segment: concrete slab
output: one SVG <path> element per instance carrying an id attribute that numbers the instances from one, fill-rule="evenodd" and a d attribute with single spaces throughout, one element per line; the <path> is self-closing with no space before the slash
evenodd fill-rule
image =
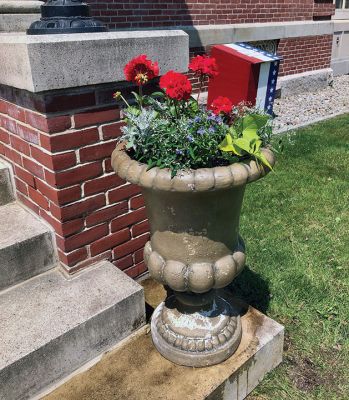
<path id="1" fill-rule="evenodd" d="M 11 177 L 10 171 L 9 167 L 0 160 L 0 206 L 4 205 L 11 202 L 15 200 L 12 188 Z"/>
<path id="2" fill-rule="evenodd" d="M 41 18 L 41 13 L 33 13 L 31 14 L 0 14 L 0 33 L 5 32 L 25 32 L 31 24 L 33 22 Z"/>
<path id="3" fill-rule="evenodd" d="M 280 96 L 281 98 L 292 96 L 299 94 L 308 92 L 312 92 L 324 89 L 332 83 L 333 79 L 333 70 L 329 68 L 319 70 L 311 71 L 302 73 L 284 76 L 278 79 L 277 89 L 281 89 Z"/>
<path id="4" fill-rule="evenodd" d="M 145 323 L 144 304 L 144 296 L 142 287 L 110 263 L 105 261 L 68 280 L 57 270 L 49 271 L 10 289 L 0 294 L 0 400 L 28 399 L 48 385 L 70 373 L 88 361 L 117 343 Z"/>
<path id="5" fill-rule="evenodd" d="M 182 400 L 186 399 L 195 400 L 242 400 L 254 389 L 267 373 L 277 366 L 282 360 L 284 327 L 249 306 L 242 318 L 243 332 L 243 339 L 236 353 L 229 359 L 221 364 L 206 368 L 194 368 L 175 365 L 161 356 L 152 344 L 149 326 L 123 343 L 114 350 L 106 355 L 97 363 L 89 369 L 74 376 L 64 384 L 46 396 L 44 400 L 71 400 L 84 399 L 95 400 L 99 399 L 108 400 L 147 400 L 151 399 Z M 147 280 L 141 283 L 144 285 L 147 303 L 154 308 L 164 299 L 165 292 L 158 284 L 151 280 Z"/>
<path id="6" fill-rule="evenodd" d="M 125 80 L 123 69 L 126 62 L 140 54 L 147 54 L 150 59 L 159 62 L 161 75 L 171 69 L 186 72 L 189 58 L 188 35 L 180 30 L 167 31 L 157 31 L 134 31 L 47 35 L 31 35 L 4 33 L 0 35 L 0 83 L 33 92 L 106 83 Z"/>
<path id="7" fill-rule="evenodd" d="M 54 248 L 51 230 L 37 218 L 18 204 L 16 203 L 11 203 L 0 207 L 0 290 L 2 290 L 8 287 L 52 268 L 56 262 L 56 258 Z"/>

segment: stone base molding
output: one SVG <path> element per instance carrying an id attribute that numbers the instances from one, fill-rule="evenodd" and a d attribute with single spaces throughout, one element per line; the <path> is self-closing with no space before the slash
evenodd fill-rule
<path id="1" fill-rule="evenodd" d="M 190 294 L 170 296 L 155 309 L 152 319 L 151 328 L 153 341 L 156 347 L 165 358 L 179 365 L 198 367 L 203 367 L 220 363 L 230 357 L 236 350 L 240 343 L 242 334 L 240 315 L 240 310 L 227 295 L 213 291 L 197 298 Z M 195 304 L 195 300 L 208 301 L 208 304 Z M 188 312 L 189 307 L 191 312 Z"/>

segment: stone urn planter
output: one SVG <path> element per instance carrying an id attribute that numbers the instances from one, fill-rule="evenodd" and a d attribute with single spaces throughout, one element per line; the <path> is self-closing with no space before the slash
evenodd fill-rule
<path id="1" fill-rule="evenodd" d="M 144 259 L 152 278 L 164 285 L 168 293 L 166 300 L 156 308 L 152 316 L 151 329 L 154 344 L 161 354 L 170 361 L 185 366 L 201 367 L 220 363 L 232 355 L 239 345 L 243 333 L 237 307 L 220 289 L 230 284 L 243 268 L 245 263 L 245 250 L 243 241 L 239 235 L 239 218 L 246 184 L 264 176 L 269 170 L 252 160 L 241 163 L 235 163 L 229 166 L 181 171 L 172 179 L 169 169 L 153 168 L 147 171 L 147 165 L 132 160 L 124 150 L 122 145 L 118 145 L 112 155 L 112 164 L 115 171 L 120 177 L 140 186 L 145 200 L 151 231 L 151 238 L 144 248 Z M 269 149 L 262 150 L 270 164 L 274 166 L 274 155 Z"/>

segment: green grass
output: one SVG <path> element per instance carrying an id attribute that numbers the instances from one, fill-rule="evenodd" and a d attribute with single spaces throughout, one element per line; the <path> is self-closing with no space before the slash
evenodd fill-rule
<path id="1" fill-rule="evenodd" d="M 240 232 L 247 245 L 247 267 L 234 284 L 234 290 L 251 304 L 285 326 L 284 363 L 267 376 L 249 398 L 255 400 L 270 399 L 274 400 L 313 399 L 336 400 L 349 398 L 349 114 L 298 130 L 292 137 L 291 144 L 284 135 L 285 151 L 279 156 L 275 171 L 263 179 L 248 186 L 242 214 Z"/>

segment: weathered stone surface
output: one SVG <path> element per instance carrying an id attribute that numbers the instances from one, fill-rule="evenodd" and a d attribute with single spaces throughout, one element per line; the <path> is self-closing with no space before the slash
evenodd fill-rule
<path id="1" fill-rule="evenodd" d="M 56 259 L 52 238 L 52 233 L 48 227 L 22 207 L 16 203 L 11 203 L 0 207 L 0 290 L 48 270 L 54 266 Z"/>
<path id="2" fill-rule="evenodd" d="M 334 26 L 332 21 L 285 21 L 283 22 L 251 23 L 212 25 L 199 25 L 182 27 L 185 32 L 189 35 L 189 43 L 190 47 L 196 47 L 219 44 L 226 43 L 258 41 L 297 37 L 313 36 L 329 34 L 333 34 Z"/>
<path id="3" fill-rule="evenodd" d="M 319 90 L 324 89 L 333 81 L 333 70 L 330 68 L 320 70 L 312 71 L 291 75 L 286 76 L 279 78 L 278 85 L 281 89 L 281 97 L 287 97 L 292 96 L 303 93 L 307 93 Z"/>
<path id="4" fill-rule="evenodd" d="M 0 295 L 0 313 L 1 317 L 0 332 L 0 399 L 25 399 L 30 398 L 44 388 L 78 368 L 83 364 L 105 351 L 143 325 L 145 321 L 144 302 L 144 295 L 142 287 L 110 263 L 103 262 L 68 280 L 57 269 L 40 275 L 20 285 L 14 287 Z"/>
<path id="5" fill-rule="evenodd" d="M 121 347 L 109 353 L 90 369 L 77 375 L 47 396 L 44 400 L 72 400 L 83 398 L 110 400 L 123 399 L 136 400 L 163 399 L 166 393 L 166 400 L 241 400 L 254 389 L 267 373 L 276 367 L 282 360 L 283 338 L 283 327 L 271 319 L 254 309 L 249 307 L 241 318 L 242 328 L 244 333 L 240 345 L 234 355 L 221 364 L 205 368 L 198 369 L 175 365 L 161 356 L 156 350 L 153 345 L 147 328 L 135 335 Z M 146 300 L 154 309 L 161 302 L 166 294 L 160 285 L 155 285 L 153 280 L 149 279 L 144 282 Z"/>
<path id="6" fill-rule="evenodd" d="M 15 14 L 0 14 L 0 33 L 2 34 L 5 32 L 25 32 L 27 28 L 31 25 L 31 23 L 37 20 L 41 17 L 40 13 L 32 13 L 28 14 L 28 13 Z"/>
<path id="7" fill-rule="evenodd" d="M 161 75 L 171 69 L 182 71 L 186 71 L 189 57 L 187 34 L 180 30 L 166 31 L 158 31 L 130 31 L 74 34 L 44 35 L 4 34 L 0 35 L 0 52 L 3 56 L 0 60 L 0 83 L 35 92 L 41 91 L 106 83 L 124 80 L 123 67 L 128 60 L 140 54 L 147 54 L 149 58 L 159 62 Z"/>
<path id="8" fill-rule="evenodd" d="M 0 160 L 0 206 L 4 205 L 14 200 L 14 196 L 12 188 L 10 171 L 8 166 L 3 163 Z"/>

